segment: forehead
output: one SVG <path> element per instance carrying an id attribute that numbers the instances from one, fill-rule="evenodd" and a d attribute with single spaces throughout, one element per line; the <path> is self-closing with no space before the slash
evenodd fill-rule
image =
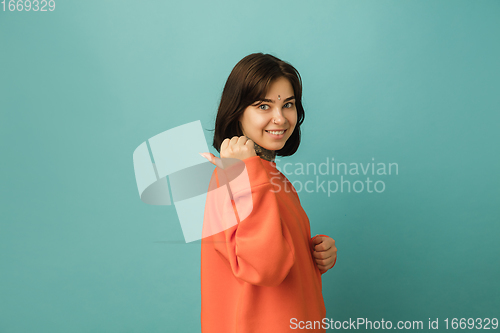
<path id="1" fill-rule="evenodd" d="M 292 86 L 290 82 L 287 78 L 283 77 L 280 77 L 272 82 L 269 87 L 266 98 L 267 97 L 273 97 L 279 95 L 286 98 L 287 97 L 292 96 L 294 92 Z"/>

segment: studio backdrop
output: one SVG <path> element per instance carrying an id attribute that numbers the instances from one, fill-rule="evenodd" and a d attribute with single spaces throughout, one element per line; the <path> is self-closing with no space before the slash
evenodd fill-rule
<path id="1" fill-rule="evenodd" d="M 301 144 L 294 156 L 277 158 L 277 167 L 293 183 L 311 223 L 311 234 L 327 234 L 336 241 L 338 259 L 335 267 L 321 277 L 328 319 L 340 322 L 391 322 L 393 328 L 424 331 L 478 331 L 498 329 L 500 302 L 500 159 L 497 148 L 500 141 L 500 2 L 495 0 L 265 1 L 140 1 L 6 0 L 0 3 L 0 135 L 1 155 L 0 266 L 0 332 L 200 332 L 200 239 L 186 237 L 183 220 L 191 210 L 176 203 L 170 177 L 174 172 L 206 162 L 193 147 L 205 147 L 219 157 L 212 144 L 215 119 L 224 84 L 233 66 L 246 55 L 257 52 L 268 53 L 292 64 L 302 77 L 305 120 L 301 128 Z M 147 187 L 160 180 L 168 182 L 162 202 L 147 201 L 141 196 Z M 197 125 L 174 140 L 153 137 L 188 124 Z M 155 150 L 179 165 L 176 170 L 153 165 Z M 377 330 L 361 324 L 359 331 Z M 136 162 L 145 168 L 137 175 Z"/>

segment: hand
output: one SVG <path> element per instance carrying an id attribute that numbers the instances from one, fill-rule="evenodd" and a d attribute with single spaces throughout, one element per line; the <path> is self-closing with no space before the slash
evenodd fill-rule
<path id="1" fill-rule="evenodd" d="M 333 267 L 336 261 L 337 255 L 337 249 L 335 245 L 335 240 L 330 237 L 326 236 L 316 236 L 313 240 L 313 257 L 320 271 L 324 272 Z"/>
<path id="2" fill-rule="evenodd" d="M 221 159 L 234 159 L 243 160 L 250 157 L 257 156 L 255 150 L 254 142 L 245 136 L 234 136 L 230 141 L 227 137 L 221 144 L 220 153 L 221 158 L 216 158 L 213 154 L 209 153 L 199 153 L 213 164 L 221 168 L 227 167 L 232 164 L 231 162 L 227 163 L 226 161 L 222 163 Z"/>

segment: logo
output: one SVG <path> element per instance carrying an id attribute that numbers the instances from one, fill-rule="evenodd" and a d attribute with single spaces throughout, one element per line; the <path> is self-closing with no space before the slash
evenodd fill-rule
<path id="1" fill-rule="evenodd" d="M 186 243 L 210 236 L 233 226 L 248 216 L 253 208 L 250 184 L 245 164 L 239 160 L 223 164 L 231 166 L 223 169 L 216 167 L 198 153 L 209 151 L 200 121 L 198 120 L 168 130 L 150 138 L 137 147 L 133 153 L 133 162 L 136 181 L 140 198 L 144 203 L 152 205 L 171 205 L 175 207 Z"/>

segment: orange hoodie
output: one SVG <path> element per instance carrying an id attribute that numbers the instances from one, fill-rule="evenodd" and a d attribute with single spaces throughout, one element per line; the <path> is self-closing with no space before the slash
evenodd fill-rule
<path id="1" fill-rule="evenodd" d="M 257 155 L 243 160 L 248 176 L 250 188 L 233 188 L 232 197 L 227 196 L 223 199 L 212 200 L 215 196 L 214 192 L 208 190 L 203 228 L 205 232 L 210 231 L 210 225 L 222 225 L 231 226 L 224 230 L 201 240 L 201 328 L 203 333 L 266 333 L 297 332 L 297 324 L 301 321 L 321 322 L 326 314 L 322 292 L 321 272 L 312 258 L 312 243 L 309 220 L 300 203 L 298 195 L 290 182 L 276 167 L 276 163 L 267 161 Z M 241 202 L 251 194 L 253 210 L 240 222 L 234 200 Z M 217 168 L 212 175 L 210 189 L 219 188 L 219 182 L 224 176 L 221 169 Z M 235 222 L 231 223 L 227 209 L 231 209 Z M 306 330 L 310 332 L 326 332 L 317 325 L 318 330 Z"/>

